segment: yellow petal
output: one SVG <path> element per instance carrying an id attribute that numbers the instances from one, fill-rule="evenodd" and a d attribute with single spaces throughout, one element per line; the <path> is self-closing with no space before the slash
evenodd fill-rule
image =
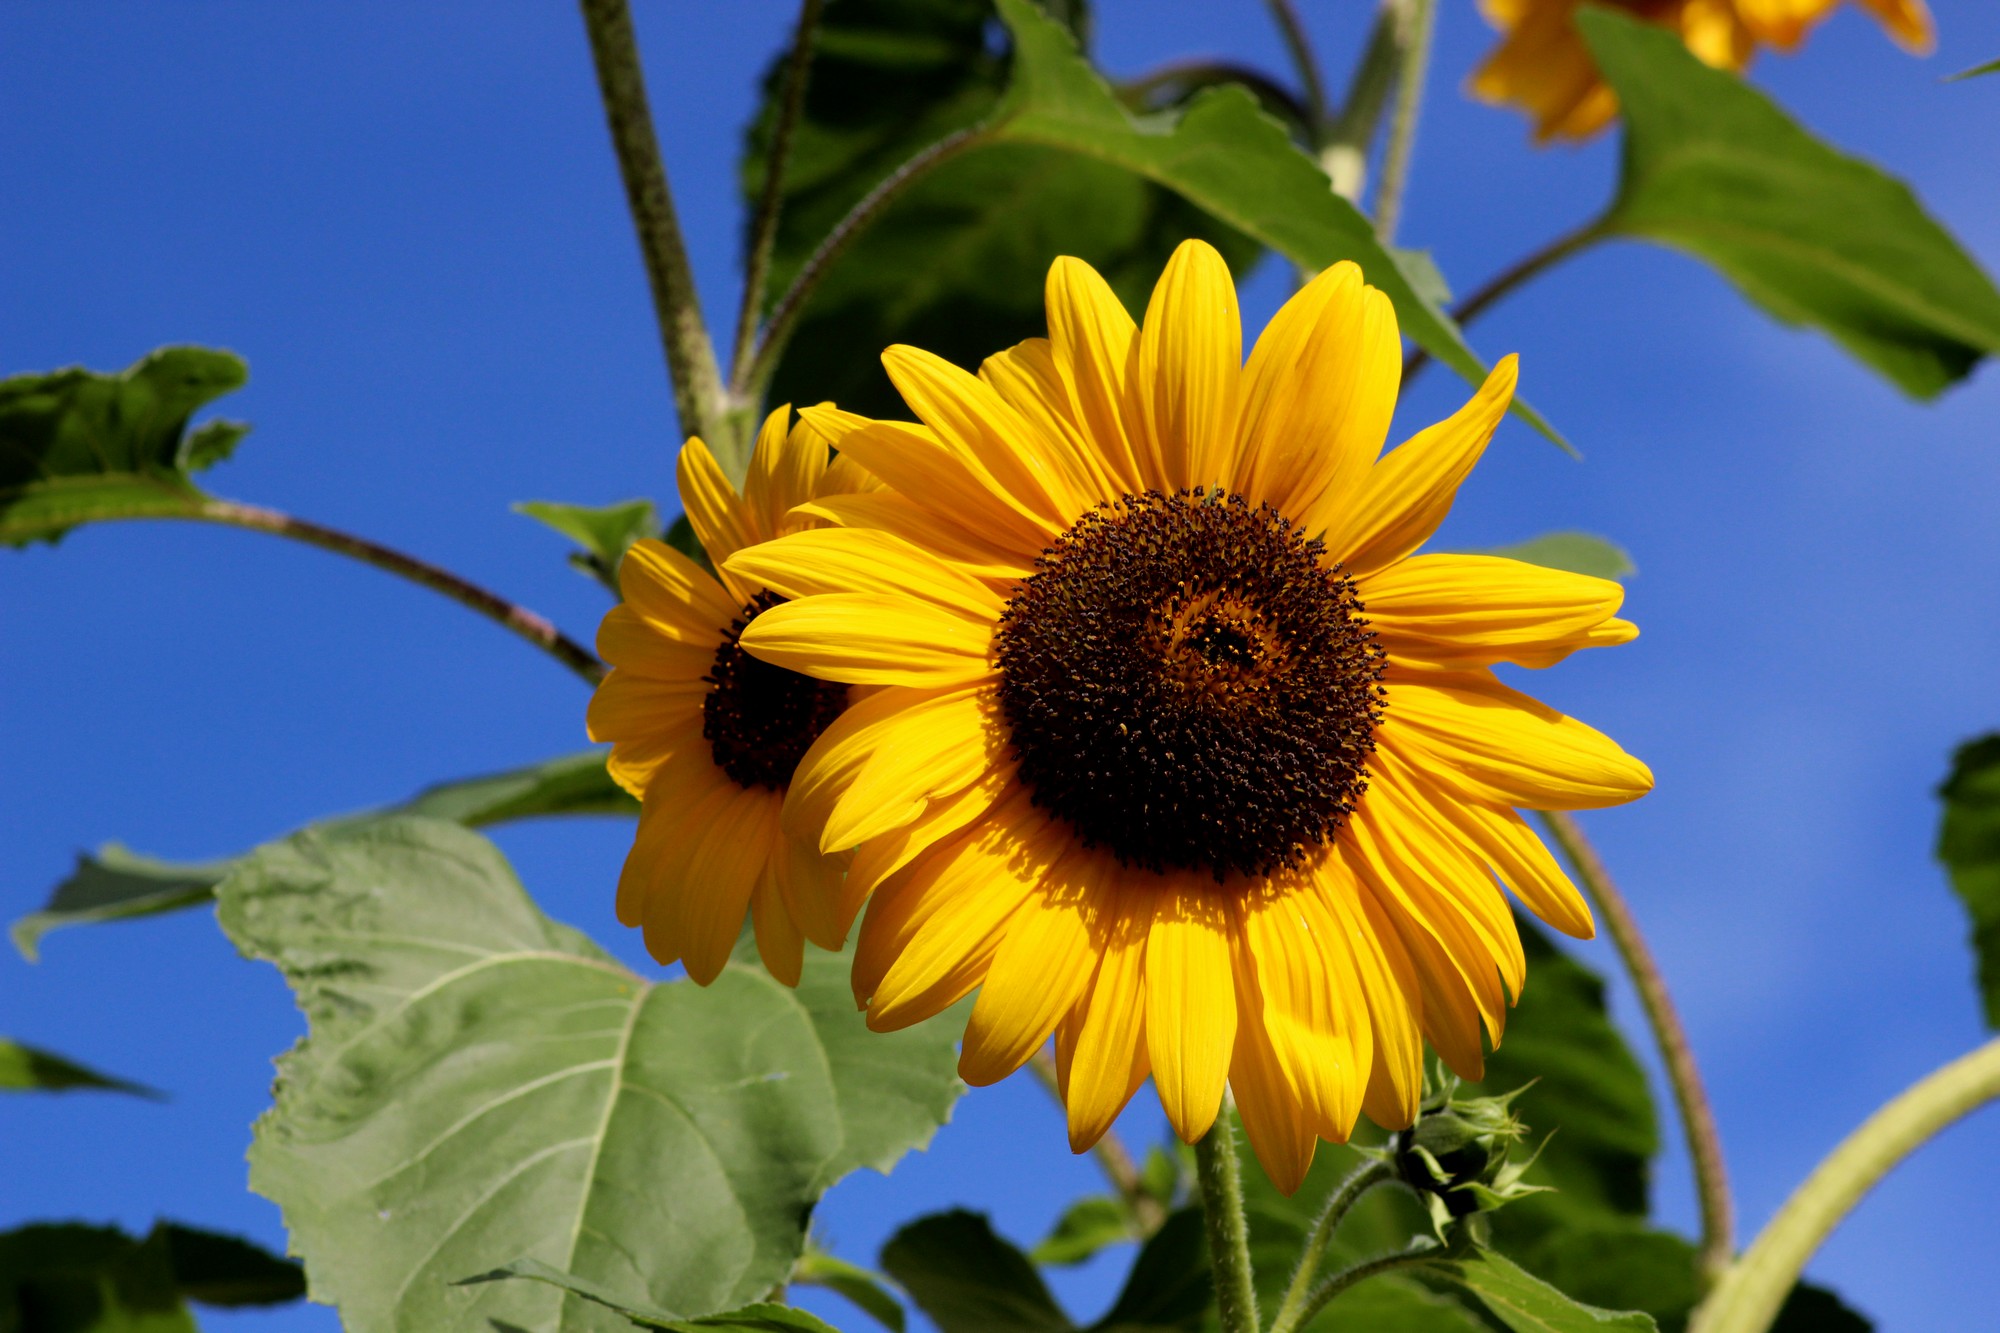
<path id="1" fill-rule="evenodd" d="M 1063 470 L 1077 498 L 1114 499 L 1131 491 L 1100 448 L 1090 440 L 1074 416 L 1070 389 L 1055 361 L 1048 338 L 1028 339 L 982 362 L 978 375 L 1051 444 L 1061 446 Z"/>
<path id="2" fill-rule="evenodd" d="M 1309 1169 L 1317 1147 L 1317 1135 L 1307 1113 L 1290 1086 L 1267 1034 L 1263 1014 L 1267 1006 L 1258 988 L 1254 968 L 1246 966 L 1236 970 L 1237 1006 L 1241 1017 L 1230 1069 L 1230 1084 L 1247 1137 L 1262 1169 L 1280 1193 L 1289 1197 L 1297 1191 Z"/>
<path id="3" fill-rule="evenodd" d="M 1189 239 L 1176 248 L 1155 287 L 1140 331 L 1135 373 L 1126 390 L 1146 433 L 1162 470 L 1151 482 L 1167 492 L 1226 481 L 1234 476 L 1240 449 L 1237 433 L 1241 389 L 1242 329 L 1233 280 L 1221 255 L 1205 242 Z"/>
<path id="4" fill-rule="evenodd" d="M 1355 877 L 1343 856 L 1324 857 L 1317 873 L 1323 899 L 1353 945 L 1353 953 L 1373 1027 L 1373 1061 L 1362 1104 L 1367 1115 L 1382 1128 L 1402 1128 L 1414 1122 L 1421 1101 L 1423 1076 L 1423 1036 L 1420 981 L 1391 917 Z"/>
<path id="5" fill-rule="evenodd" d="M 1136 427 L 1129 431 L 1124 416 L 1130 366 L 1139 334 L 1135 322 L 1100 275 L 1084 261 L 1066 256 L 1052 262 L 1045 285 L 1051 356 L 1068 395 L 1069 413 L 1105 461 L 1107 469 L 1126 494 L 1142 491 L 1159 469 L 1157 459 L 1149 456 L 1142 462 Z"/>
<path id="6" fill-rule="evenodd" d="M 990 540 L 984 531 L 892 492 L 872 492 L 824 496 L 798 508 L 799 515 L 813 517 L 836 527 L 883 530 L 905 540 L 998 589 L 1010 591 L 1013 584 L 1033 572 L 1032 565 Z"/>
<path id="7" fill-rule="evenodd" d="M 704 756 L 689 756 L 685 752 L 669 760 L 673 771 L 669 781 L 652 783 L 650 798 L 644 799 L 634 842 L 624 862 L 616 891 L 615 910 L 620 924 L 637 927 L 646 920 L 652 900 L 678 882 L 679 866 L 715 811 L 738 789 Z M 648 937 L 648 951 L 662 964 L 679 961 L 679 945 Z"/>
<path id="8" fill-rule="evenodd" d="M 752 893 L 750 907 L 754 936 L 762 963 L 772 976 L 787 986 L 797 987 L 802 971 L 804 936 L 786 904 L 778 880 L 778 867 L 783 854 L 774 854 L 769 860 Z"/>
<path id="9" fill-rule="evenodd" d="M 724 619 L 708 629 L 703 639 L 675 637 L 664 631 L 662 622 L 644 619 L 630 604 L 621 603 L 606 614 L 595 639 L 599 656 L 619 671 L 668 683 L 695 682 L 710 671 L 725 628 L 732 620 Z"/>
<path id="10" fill-rule="evenodd" d="M 988 656 L 992 629 L 936 607 L 907 597 L 853 594 L 818 596 L 777 606 L 757 616 L 738 640 L 754 656 L 803 674 L 852 684 L 939 687 L 972 684 L 992 677 Z"/>
<path id="11" fill-rule="evenodd" d="M 1484 1052 L 1481 1004 L 1449 953 L 1421 920 L 1415 919 L 1394 903 L 1392 895 L 1371 874 L 1364 859 L 1344 840 L 1338 847 L 1372 906 L 1372 912 L 1387 922 L 1412 967 L 1423 1034 L 1452 1071 L 1471 1082 L 1483 1077 Z M 1366 1103 L 1373 1119 L 1378 1109 L 1386 1110 L 1372 1082 Z"/>
<path id="12" fill-rule="evenodd" d="M 840 889 L 840 932 L 842 937 L 867 898 L 880 884 L 926 849 L 985 815 L 1012 783 L 1011 771 L 996 771 L 963 790 L 933 801 L 918 820 L 872 839 L 858 847 Z"/>
<path id="13" fill-rule="evenodd" d="M 853 914 L 842 915 L 840 907 L 846 857 L 822 856 L 810 842 L 787 835 L 773 854 L 772 862 L 778 891 L 785 908 L 807 938 L 823 948 L 837 952 L 843 945 Z"/>
<path id="14" fill-rule="evenodd" d="M 893 687 L 869 692 L 851 704 L 812 743 L 797 764 L 786 793 L 784 816 L 786 832 L 819 847 L 821 834 L 841 794 L 850 786 L 882 740 L 882 726 L 915 703 L 934 697 L 939 692 Z M 849 844 L 826 845 L 823 850 L 836 851 Z"/>
<path id="15" fill-rule="evenodd" d="M 1369 623 L 1393 657 L 1411 655 L 1476 665 L 1511 659 L 1569 642 L 1610 619 L 1622 604 L 1624 589 L 1616 582 L 1493 556 L 1438 554 L 1407 558 L 1357 582 Z"/>
<path id="16" fill-rule="evenodd" d="M 723 628 L 735 618 L 747 597 L 739 599 L 693 561 L 662 542 L 645 538 L 629 548 L 620 565 L 620 590 L 624 604 L 656 633 L 681 642 L 704 645 L 711 653 Z"/>
<path id="17" fill-rule="evenodd" d="M 1073 1007 L 1092 978 L 1096 957 L 1094 941 L 1106 931 L 1102 918 L 1108 902 L 1115 903 L 1115 894 L 1105 886 L 1107 878 L 1118 873 L 1116 863 L 1100 853 L 1078 850 L 1065 857 L 1014 915 L 988 969 L 966 1029 L 959 1066 L 960 1077 L 973 1086 L 987 1086 L 1013 1073 L 1047 1042 L 1062 1016 Z"/>
<path id="18" fill-rule="evenodd" d="M 1313 885 L 1275 881 L 1267 892 L 1246 896 L 1241 908 L 1245 941 L 1263 1002 L 1262 1024 L 1287 1084 L 1321 1137 L 1345 1141 L 1359 1112 L 1372 1058 L 1372 1030 L 1364 992 L 1351 953 L 1352 945 Z"/>
<path id="19" fill-rule="evenodd" d="M 1153 885 L 1133 884 L 1133 891 L 1152 890 L 1156 898 L 1145 950 L 1145 983 L 1148 1050 L 1156 1085 L 1169 1120 L 1185 1143 L 1201 1139 L 1214 1120 L 1226 1082 L 1237 1025 L 1230 942 L 1235 926 L 1220 891 L 1187 875 L 1161 878 Z"/>
<path id="20" fill-rule="evenodd" d="M 1935 33 L 1932 19 L 1924 0 L 1857 0 L 1861 7 L 1875 16 L 1899 43 L 1914 54 L 1929 55 L 1935 47 Z"/>
<path id="21" fill-rule="evenodd" d="M 589 734 L 593 740 L 613 742 L 613 750 L 607 761 L 607 771 L 625 790 L 641 797 L 663 765 L 678 755 L 691 754 L 712 764 L 710 746 L 703 734 L 702 694 L 690 696 L 681 685 L 663 686 L 658 682 L 628 676 L 621 682 L 622 669 L 608 677 L 592 700 L 587 714 Z M 656 696 L 648 687 L 662 691 Z"/>
<path id="22" fill-rule="evenodd" d="M 1069 1056 L 1066 1096 L 1071 1150 L 1083 1152 L 1104 1135 L 1143 1079 L 1150 1043 L 1145 1030 L 1147 1010 L 1144 969 L 1156 886 L 1150 882 L 1120 884 L 1116 904 L 1107 913 L 1097 968 Z"/>
<path id="23" fill-rule="evenodd" d="M 992 770 L 1007 746 L 1007 735 L 999 719 L 997 695 L 989 687 L 975 686 L 915 700 L 873 730 L 874 749 L 830 812 L 820 840 L 821 850 L 830 852 L 854 846 L 918 820 L 933 801 L 964 789 Z"/>
<path id="24" fill-rule="evenodd" d="M 928 551 L 892 533 L 868 530 L 828 528 L 799 532 L 739 552 L 724 564 L 726 569 L 790 599 L 833 593 L 879 594 L 917 599 L 975 621 L 996 621 L 1005 604 L 986 584 L 942 561 Z"/>
<path id="25" fill-rule="evenodd" d="M 747 507 L 703 440 L 691 437 L 680 453 L 677 469 L 678 487 L 683 509 L 712 564 L 719 569 L 730 554 L 761 539 L 762 535 L 753 523 Z M 731 585 L 739 604 L 753 595 L 755 590 Z"/>
<path id="26" fill-rule="evenodd" d="M 691 979 L 708 986 L 725 966 L 741 929 L 752 893 L 781 834 L 778 825 L 779 804 L 773 792 L 735 788 L 714 809 L 684 858 L 668 862 L 668 876 L 649 899 L 645 922 L 648 947 L 656 936 L 680 957 Z"/>
<path id="27" fill-rule="evenodd" d="M 1363 480 L 1351 504 L 1333 516 L 1325 537 L 1328 552 L 1341 562 L 1348 573 L 1359 578 L 1408 555 L 1432 535 L 1448 513 L 1459 486 L 1480 457 L 1511 401 L 1516 379 L 1516 359 L 1503 357 L 1467 405 L 1443 422 L 1426 429 L 1376 463 Z"/>
<path id="28" fill-rule="evenodd" d="M 830 452 L 823 435 L 804 422 L 787 430 L 792 411 L 787 404 L 768 414 L 756 442 L 744 487 L 745 507 L 757 540 L 767 540 L 799 526 L 790 513 L 796 506 L 806 503 L 818 493 L 829 467 Z"/>

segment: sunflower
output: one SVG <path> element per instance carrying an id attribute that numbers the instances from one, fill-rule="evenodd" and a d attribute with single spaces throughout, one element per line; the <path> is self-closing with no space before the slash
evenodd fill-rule
<path id="1" fill-rule="evenodd" d="M 822 406 L 804 415 L 886 487 L 804 506 L 833 525 L 736 552 L 724 568 L 791 598 L 745 629 L 740 645 L 759 658 L 824 680 L 879 687 L 829 727 L 801 760 L 786 805 L 787 825 L 827 850 L 856 849 L 836 907 L 843 928 L 868 898 L 852 978 L 871 1027 L 893 1030 L 936 1014 L 976 989 L 959 1070 L 974 1085 L 1004 1078 L 1053 1037 L 1073 1149 L 1095 1143 L 1149 1074 L 1180 1137 L 1202 1137 L 1231 1086 L 1256 1153 L 1281 1189 L 1297 1188 L 1319 1139 L 1345 1140 L 1363 1109 L 1382 1126 L 1406 1126 L 1418 1110 L 1424 1036 L 1459 1074 L 1475 1079 L 1525 981 L 1523 951 L 1499 880 L 1559 931 L 1589 937 L 1589 910 L 1514 807 L 1577 808 L 1623 803 L 1649 789 L 1650 773 L 1603 735 L 1501 684 L 1493 665 L 1548 666 L 1577 648 L 1629 641 L 1618 584 L 1485 555 L 1412 554 L 1437 527 L 1512 398 L 1514 361 L 1503 362 L 1462 410 L 1378 460 L 1397 394 L 1401 350 L 1392 306 L 1348 263 L 1323 272 L 1285 304 L 1243 365 L 1236 292 L 1217 252 L 1190 240 L 1170 260 L 1139 328 L 1096 272 L 1074 258 L 1057 260 L 1046 286 L 1050 334 L 990 357 L 976 377 L 916 348 L 891 347 L 883 362 L 920 425 L 868 420 Z"/>
<path id="2" fill-rule="evenodd" d="M 642 540 L 629 549 L 620 567 L 621 603 L 606 615 L 596 641 L 611 668 L 588 707 L 590 738 L 611 743 L 609 774 L 643 803 L 638 832 L 620 878 L 615 909 L 622 924 L 643 927 L 646 948 L 660 962 L 682 961 L 693 980 L 708 985 L 728 960 L 748 908 L 761 958 L 772 975 L 795 986 L 802 966 L 802 931 L 824 937 L 829 925 L 811 929 L 814 907 L 832 902 L 842 866 L 809 843 L 781 835 L 780 815 L 794 766 L 847 704 L 848 686 L 809 678 L 748 656 L 738 644 L 744 628 L 783 599 L 724 567 L 719 578 L 660 540 Z M 803 502 L 876 484 L 850 461 L 830 461 L 826 438 L 805 422 L 787 431 L 790 406 L 772 412 L 759 432 L 743 493 L 739 495 L 700 438 L 689 439 L 678 460 L 678 484 L 685 511 L 706 554 L 716 562 L 749 545 L 820 523 L 792 511 Z"/>
<path id="3" fill-rule="evenodd" d="M 1480 0 L 1485 16 L 1506 35 L 1470 81 L 1473 93 L 1487 102 L 1518 105 L 1535 119 L 1537 140 L 1586 138 L 1604 128 L 1617 114 L 1617 97 L 1603 81 L 1573 19 L 1581 0 Z M 1675 31 L 1694 54 L 1712 66 L 1741 72 L 1761 44 L 1790 52 L 1801 44 L 1808 30 L 1839 7 L 1843 0 L 1596 0 L 1624 13 Z M 1872 13 L 1902 46 L 1927 54 L 1934 40 L 1931 18 L 1923 0 L 1855 0 L 1858 5 Z"/>

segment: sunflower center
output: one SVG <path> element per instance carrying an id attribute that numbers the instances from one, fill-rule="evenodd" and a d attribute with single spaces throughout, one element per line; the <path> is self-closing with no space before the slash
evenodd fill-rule
<path id="1" fill-rule="evenodd" d="M 1023 779 L 1038 805 L 1065 819 L 1090 845 L 1105 845 L 1129 865 L 1263 874 L 1294 864 L 1336 832 L 1362 791 L 1382 704 L 1383 651 L 1375 644 L 1350 580 L 1278 512 L 1235 495 L 1197 491 L 1133 495 L 1088 513 L 1045 551 L 1004 612 L 997 640 L 1003 706 Z"/>
<path id="2" fill-rule="evenodd" d="M 787 600 L 765 591 L 747 603 L 725 631 L 705 681 L 712 686 L 703 703 L 703 735 L 709 742 L 714 763 L 740 786 L 785 790 L 803 754 L 847 704 L 847 685 L 818 680 L 750 656 L 738 643 L 743 630 L 761 613 Z"/>

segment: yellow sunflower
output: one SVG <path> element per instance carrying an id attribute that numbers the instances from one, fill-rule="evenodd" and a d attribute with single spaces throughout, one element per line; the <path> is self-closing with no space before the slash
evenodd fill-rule
<path id="1" fill-rule="evenodd" d="M 1537 140 L 1586 138 L 1604 128 L 1617 114 L 1617 97 L 1602 80 L 1573 20 L 1581 0 L 1480 0 L 1485 16 L 1506 34 L 1472 79 L 1471 90 L 1484 101 L 1517 105 L 1535 119 Z M 1741 72 L 1761 45 L 1791 52 L 1801 44 L 1808 30 L 1839 7 L 1843 0 L 1591 0 L 1675 31 L 1694 54 L 1712 66 Z M 1924 0 L 1854 0 L 1875 16 L 1898 42 L 1914 52 L 1927 53 L 1933 44 L 1932 21 Z"/>
<path id="2" fill-rule="evenodd" d="M 805 677 L 746 655 L 737 642 L 745 627 L 782 600 L 751 579 L 723 568 L 720 580 L 665 543 L 646 539 L 632 546 L 620 568 L 621 603 L 605 616 L 596 645 L 612 669 L 591 699 L 587 724 L 592 740 L 611 743 L 610 775 L 643 802 L 637 836 L 620 878 L 615 909 L 622 924 L 642 927 L 647 950 L 661 962 L 681 961 L 697 983 L 711 983 L 726 962 L 749 909 L 761 958 L 774 976 L 795 986 L 802 966 L 802 932 L 823 939 L 834 929 L 830 913 L 844 858 L 823 858 L 813 843 L 782 836 L 779 816 L 797 760 L 846 706 L 848 686 Z M 690 438 L 679 457 L 678 484 L 686 514 L 705 551 L 717 563 L 744 546 L 819 525 L 820 520 L 792 512 L 803 502 L 877 484 L 847 459 L 830 462 L 826 438 L 805 422 L 788 431 L 789 405 L 770 414 L 759 433 L 743 493 L 737 493 L 702 440 Z"/>
<path id="3" fill-rule="evenodd" d="M 1216 251 L 1188 241 L 1169 262 L 1139 328 L 1096 272 L 1074 258 L 1057 260 L 1046 286 L 1050 334 L 990 357 L 976 377 L 913 347 L 890 348 L 883 362 L 920 425 L 868 420 L 822 406 L 805 416 L 886 488 L 805 506 L 834 525 L 736 552 L 724 568 L 792 598 L 745 629 L 740 644 L 764 660 L 829 681 L 880 687 L 830 726 L 799 763 L 785 818 L 824 850 L 857 849 L 837 906 L 844 927 L 871 893 L 852 975 L 872 1027 L 890 1030 L 932 1016 L 977 988 L 959 1068 L 974 1085 L 1004 1078 L 1054 1035 L 1073 1148 L 1093 1144 L 1149 1074 L 1180 1137 L 1203 1136 L 1230 1085 L 1259 1158 L 1280 1188 L 1297 1188 L 1319 1139 L 1345 1140 L 1362 1109 L 1383 1126 L 1406 1126 L 1419 1106 L 1423 1036 L 1459 1074 L 1475 1079 L 1525 981 L 1522 947 L 1497 877 L 1543 920 L 1579 938 L 1593 932 L 1587 906 L 1513 807 L 1578 808 L 1623 803 L 1650 788 L 1650 773 L 1601 734 L 1501 684 L 1493 665 L 1547 666 L 1577 648 L 1629 641 L 1618 584 L 1488 556 L 1412 554 L 1438 526 L 1512 398 L 1514 361 L 1503 362 L 1463 410 L 1378 460 L 1399 386 L 1400 344 L 1392 306 L 1347 263 L 1327 270 L 1285 304 L 1243 364 L 1236 292 Z"/>

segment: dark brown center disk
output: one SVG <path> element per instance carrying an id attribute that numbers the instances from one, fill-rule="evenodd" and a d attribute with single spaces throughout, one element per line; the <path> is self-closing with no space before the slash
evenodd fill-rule
<path id="1" fill-rule="evenodd" d="M 743 788 L 760 786 L 783 792 L 807 749 L 846 706 L 847 685 L 821 681 L 753 657 L 740 647 L 740 635 L 756 616 L 786 600 L 766 591 L 747 603 L 725 632 L 706 680 L 712 687 L 704 701 L 704 737 L 709 741 L 714 763 Z"/>
<path id="2" fill-rule="evenodd" d="M 1169 496 L 1150 491 L 1092 511 L 1047 549 L 1005 610 L 997 640 L 1003 705 L 1022 775 L 1037 804 L 1066 820 L 1088 844 L 1107 846 L 1126 864 L 1154 869 L 1205 867 L 1220 881 L 1229 873 L 1266 874 L 1297 863 L 1336 832 L 1366 785 L 1366 766 L 1381 716 L 1384 655 L 1369 631 L 1351 581 L 1277 511 L 1233 495 L 1198 490 Z"/>

